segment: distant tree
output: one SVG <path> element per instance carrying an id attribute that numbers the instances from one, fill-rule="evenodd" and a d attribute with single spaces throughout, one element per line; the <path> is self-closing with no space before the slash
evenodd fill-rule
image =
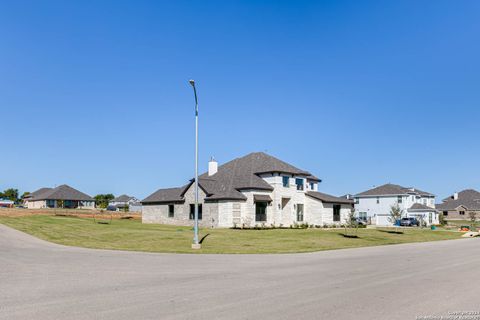
<path id="1" fill-rule="evenodd" d="M 396 225 L 396 222 L 402 218 L 404 212 L 397 203 L 397 204 L 391 206 L 390 209 L 388 220 L 393 224 Z"/>
<path id="2" fill-rule="evenodd" d="M 113 200 L 115 198 L 113 194 L 99 194 L 94 197 L 95 201 L 97 207 L 104 209 L 108 206 L 109 201 Z"/>
<path id="3" fill-rule="evenodd" d="M 474 231 L 476 227 L 477 216 L 478 212 L 476 211 L 469 211 L 469 216 L 471 224 L 471 228 L 472 230 L 470 231 Z"/>
<path id="4" fill-rule="evenodd" d="M 19 199 L 18 200 L 19 192 L 18 194 L 18 189 L 10 188 L 8 189 L 7 189 L 3 192 L 1 197 L 2 197 L 15 202 L 16 203 L 17 203 Z"/>
<path id="5" fill-rule="evenodd" d="M 20 198 L 22 202 L 23 202 L 25 198 L 31 194 L 30 192 L 24 192 L 21 196 Z"/>

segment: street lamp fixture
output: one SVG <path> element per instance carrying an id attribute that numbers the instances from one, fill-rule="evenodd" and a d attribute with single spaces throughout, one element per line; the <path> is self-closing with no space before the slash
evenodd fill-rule
<path id="1" fill-rule="evenodd" d="M 194 80 L 189 80 L 189 82 L 193 88 L 194 92 L 195 102 L 195 181 L 194 179 L 195 185 L 195 193 L 194 216 L 194 236 L 192 245 L 192 249 L 201 249 L 201 245 L 199 241 L 198 232 L 198 208 L 199 210 L 198 201 L 199 194 L 198 189 L 198 102 L 196 89 Z"/>

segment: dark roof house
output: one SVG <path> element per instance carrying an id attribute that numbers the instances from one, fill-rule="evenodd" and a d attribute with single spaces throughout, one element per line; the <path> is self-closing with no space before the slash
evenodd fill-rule
<path id="1" fill-rule="evenodd" d="M 437 204 L 436 208 L 441 211 L 453 211 L 458 209 L 456 208 L 462 207 L 467 210 L 475 211 L 480 210 L 480 192 L 473 189 L 467 189 L 460 192 L 454 194 L 449 197 L 445 198 L 441 204 Z"/>
<path id="2" fill-rule="evenodd" d="M 77 190 L 65 184 L 54 188 L 42 188 L 28 195 L 29 196 L 24 199 L 29 201 L 50 200 L 65 200 L 88 201 L 93 201 L 93 198 L 88 195 Z"/>
<path id="3" fill-rule="evenodd" d="M 283 161 L 262 152 L 256 152 L 230 161 L 218 167 L 218 171 L 212 175 L 205 173 L 199 176 L 199 186 L 207 195 L 205 200 L 244 200 L 247 198 L 239 191 L 248 189 L 257 190 L 272 191 L 273 187 L 259 176 L 262 174 L 273 173 L 279 173 L 295 175 L 304 177 L 310 181 L 320 182 L 322 180 L 312 175 L 309 171 L 302 170 Z M 195 182 L 193 178 L 187 185 L 178 188 L 160 189 L 143 200 L 142 203 L 182 202 L 184 194 L 190 186 Z"/>

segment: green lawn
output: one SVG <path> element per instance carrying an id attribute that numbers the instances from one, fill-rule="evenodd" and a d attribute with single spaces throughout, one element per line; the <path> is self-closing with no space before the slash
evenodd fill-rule
<path id="1" fill-rule="evenodd" d="M 48 241 L 65 245 L 92 248 L 144 251 L 151 252 L 165 252 L 188 253 L 196 252 L 207 253 L 276 253 L 305 252 L 356 247 L 453 239 L 459 239 L 461 234 L 457 232 L 422 230 L 408 230 L 403 234 L 396 234 L 374 229 L 358 229 L 358 238 L 344 238 L 342 230 L 302 229 L 244 230 L 220 229 L 200 229 L 200 236 L 209 235 L 204 239 L 202 250 L 194 251 L 191 248 L 192 231 L 189 227 L 143 224 L 139 221 L 127 220 L 115 220 L 110 224 L 102 224 L 94 223 L 92 219 L 69 217 L 44 216 L 0 217 L 0 222 L 6 225 Z"/>

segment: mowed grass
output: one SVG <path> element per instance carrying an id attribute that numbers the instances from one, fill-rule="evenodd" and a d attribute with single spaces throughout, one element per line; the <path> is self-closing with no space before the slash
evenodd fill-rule
<path id="1" fill-rule="evenodd" d="M 113 220 L 111 224 L 102 224 L 94 223 L 93 219 L 71 217 L 43 216 L 5 217 L 0 217 L 0 222 L 6 225 L 45 240 L 64 245 L 92 248 L 154 252 L 187 253 L 281 253 L 307 252 L 346 248 L 429 241 L 452 239 L 458 239 L 462 236 L 457 232 L 422 230 L 416 230 L 410 229 L 401 234 L 390 233 L 385 230 L 365 229 L 357 229 L 358 238 L 347 238 L 343 236 L 344 230 L 302 229 L 243 230 L 221 229 L 200 229 L 200 238 L 208 234 L 203 242 L 201 250 L 191 250 L 193 232 L 191 227 L 182 227 L 161 225 L 143 224 L 139 221 L 127 220 Z"/>

